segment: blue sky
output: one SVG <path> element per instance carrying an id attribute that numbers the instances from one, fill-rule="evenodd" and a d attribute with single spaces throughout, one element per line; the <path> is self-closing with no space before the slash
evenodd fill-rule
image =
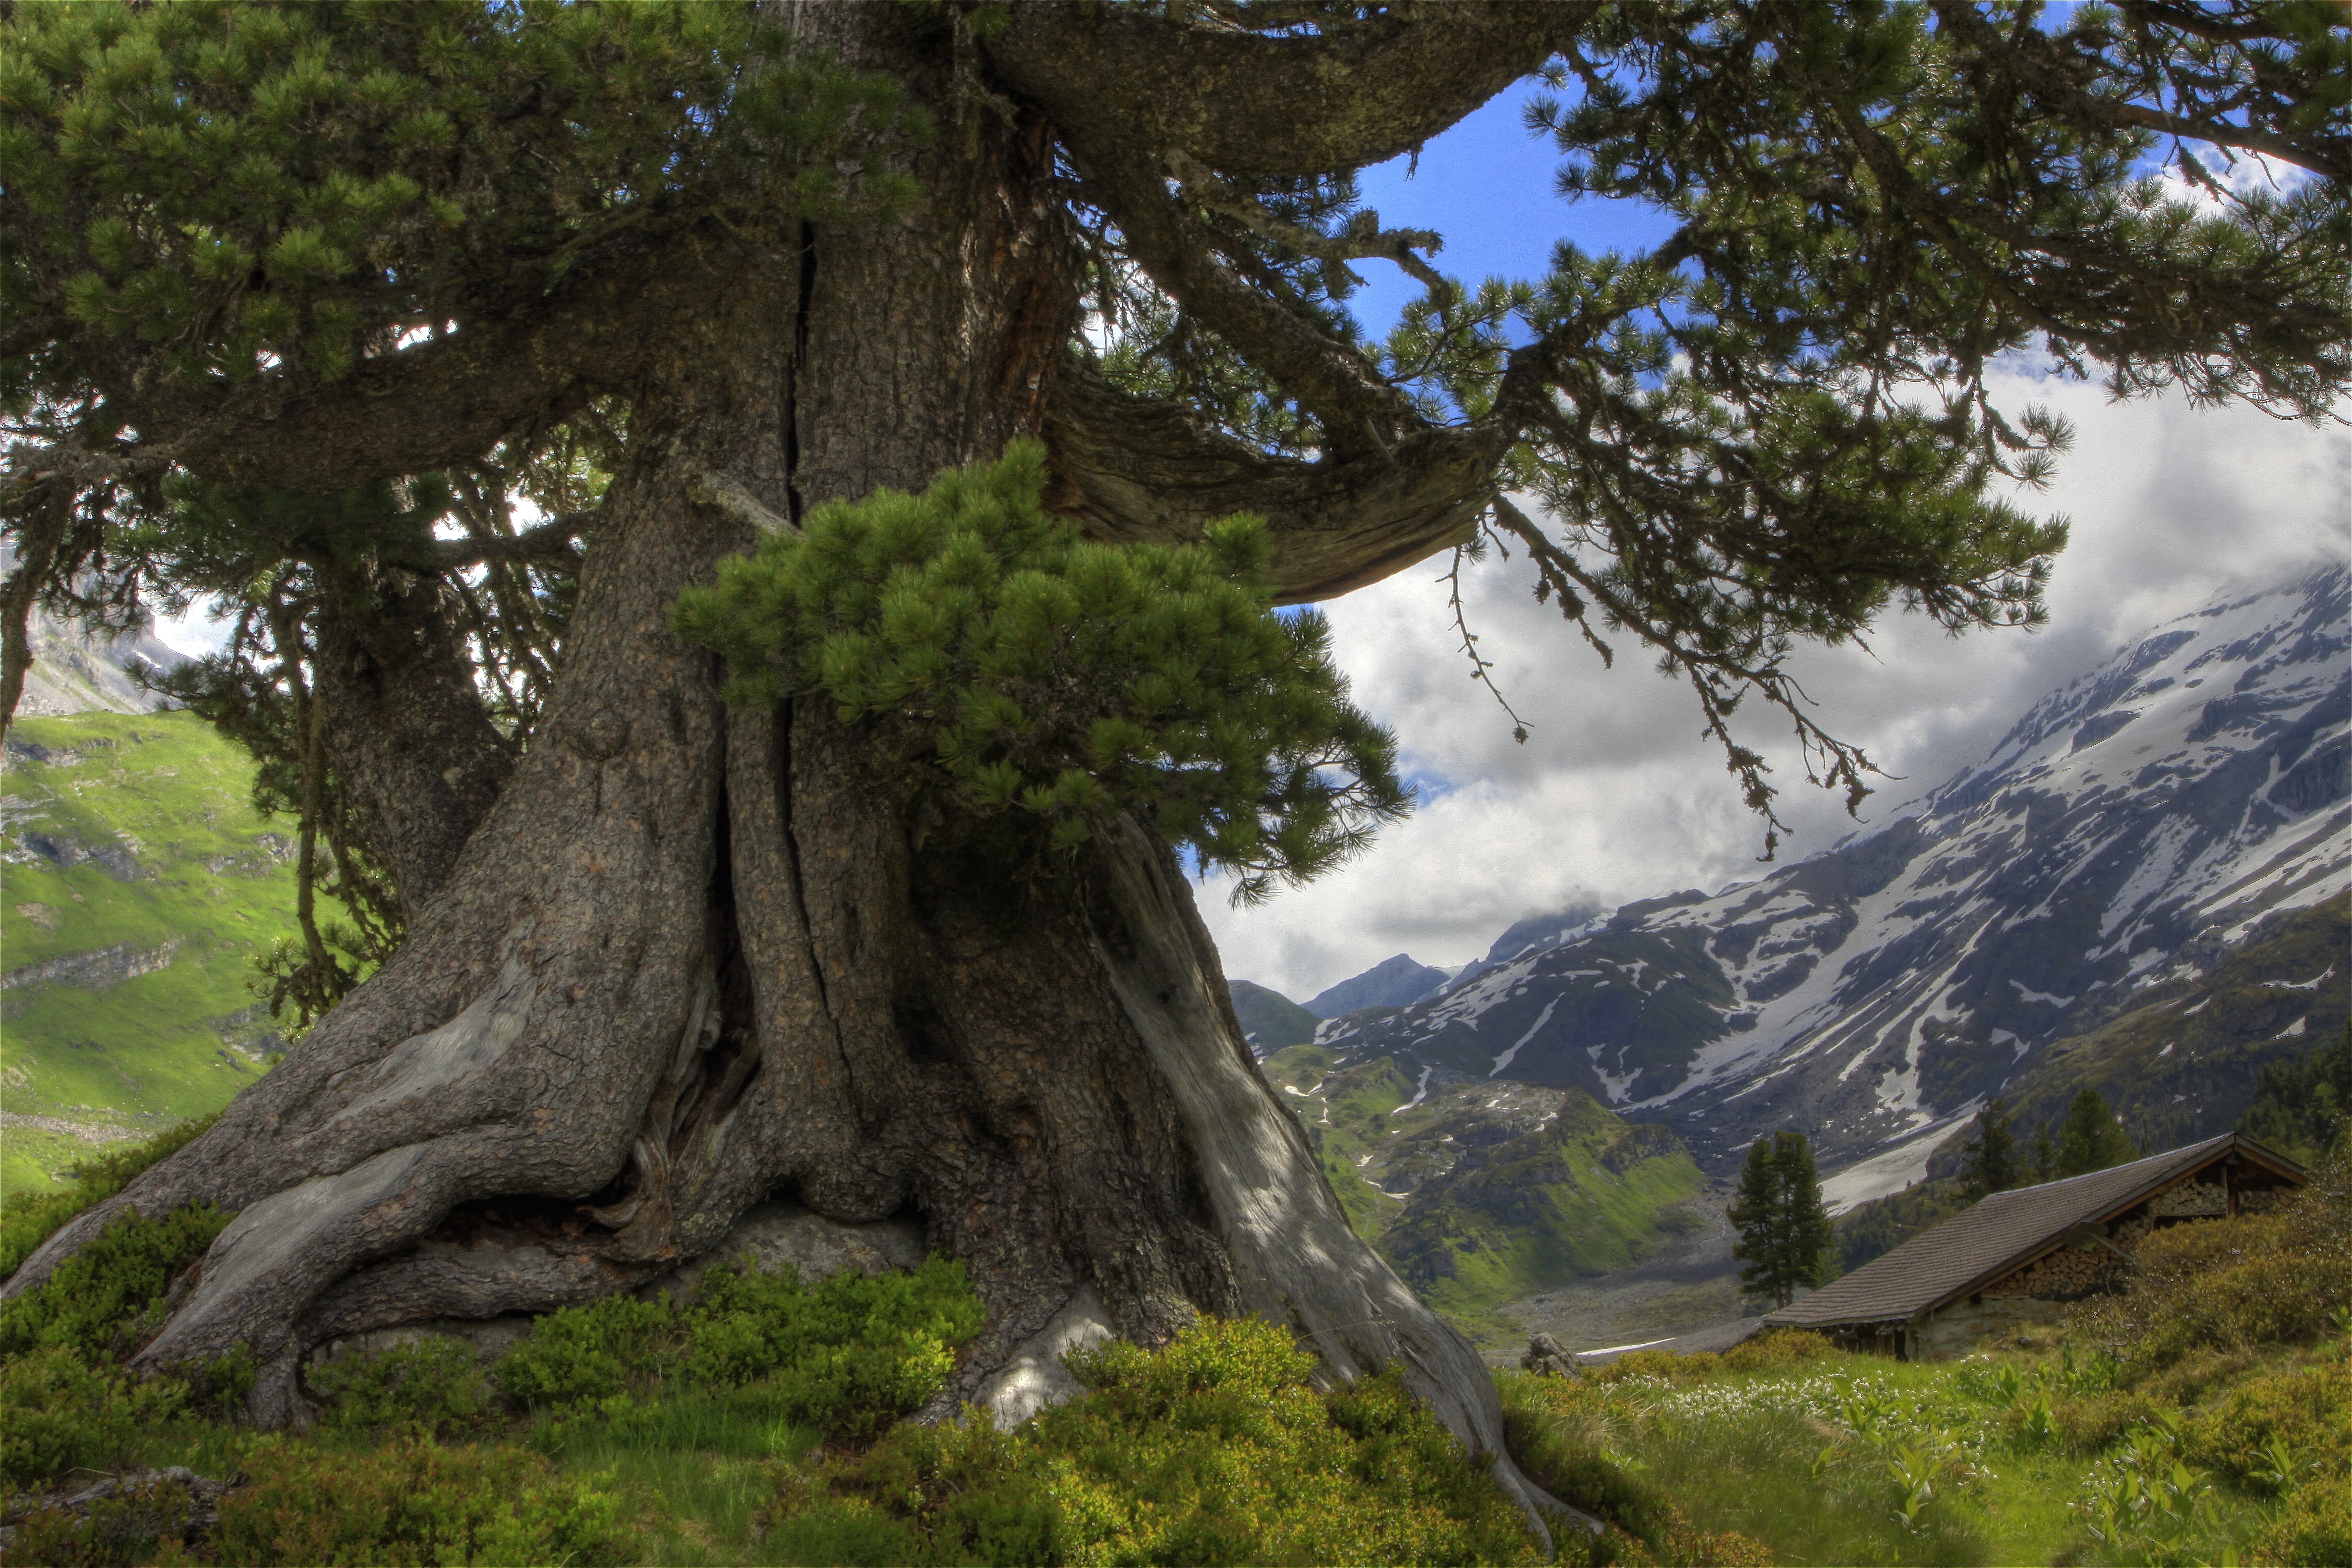
<path id="1" fill-rule="evenodd" d="M 1643 204 L 1586 199 L 1571 204 L 1554 196 L 1554 174 L 1562 161 L 1547 138 L 1530 137 L 1523 122 L 1523 107 L 1540 89 L 1531 81 L 1495 99 L 1428 145 L 1417 162 L 1402 157 L 1367 172 L 1360 183 L 1365 204 L 1381 213 L 1385 225 L 1434 229 L 1444 236 L 1444 249 L 1433 259 L 1439 270 L 1474 285 L 1490 276 L 1534 279 L 1546 275 L 1553 244 L 1566 237 L 1588 252 L 1647 249 L 1662 241 L 1672 228 L 1661 213 Z M 1382 333 L 1421 287 L 1389 263 L 1359 264 L 1368 286 L 1349 298 L 1349 307 L 1370 331 Z"/>

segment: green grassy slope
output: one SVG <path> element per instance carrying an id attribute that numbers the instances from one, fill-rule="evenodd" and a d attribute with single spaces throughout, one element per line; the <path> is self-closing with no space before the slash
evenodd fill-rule
<path id="1" fill-rule="evenodd" d="M 279 1039 L 245 985 L 253 956 L 294 932 L 290 823 L 264 820 L 251 807 L 249 761 L 191 714 L 94 714 L 17 720 L 10 731 L 0 784 L 0 970 L 10 983 L 0 993 L 0 1192 L 51 1185 L 56 1171 L 96 1141 L 216 1111 L 260 1072 Z"/>
<path id="2" fill-rule="evenodd" d="M 1701 1192 L 1705 1179 L 1680 1142 L 1665 1128 L 1628 1123 L 1579 1091 L 1485 1079 L 1422 1089 L 1386 1057 L 1332 1072 L 1329 1051 L 1307 1044 L 1277 1051 L 1263 1064 L 1266 1076 L 1306 1125 L 1349 1221 L 1434 1305 L 1476 1333 L 1480 1313 L 1568 1281 L 1618 1270 L 1652 1255 L 1692 1218 L 1686 1201 Z"/>
<path id="3" fill-rule="evenodd" d="M 1244 979 L 1228 981 L 1230 996 L 1246 1040 L 1261 1055 L 1286 1047 L 1310 1043 L 1321 1020 L 1315 1015 L 1280 993 Z"/>

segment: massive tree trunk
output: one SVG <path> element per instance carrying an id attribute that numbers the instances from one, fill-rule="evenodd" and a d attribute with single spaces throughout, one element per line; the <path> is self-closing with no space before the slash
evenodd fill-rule
<path id="1" fill-rule="evenodd" d="M 459 865 L 467 841 L 498 798 L 512 772 L 515 755 L 483 707 L 443 585 L 436 580 L 388 567 L 366 582 L 349 571 L 333 572 L 318 622 L 315 685 L 336 770 L 362 815 L 370 849 L 389 873 L 407 919 L 414 921 Z"/>
<path id="2" fill-rule="evenodd" d="M 140 1364 L 158 1368 L 249 1346 L 259 1365 L 253 1413 L 273 1424 L 303 1420 L 302 1357 L 326 1337 L 436 1316 L 546 1310 L 625 1287 L 711 1248 L 746 1207 L 778 1194 L 845 1222 L 919 1213 L 935 1247 L 966 1261 L 991 1314 L 950 1396 L 963 1396 L 1076 1296 L 1091 1290 L 1118 1332 L 1154 1343 L 1201 1312 L 1257 1312 L 1307 1335 L 1342 1378 L 1393 1363 L 1514 1489 L 1493 1388 L 1478 1358 L 1348 1228 L 1303 1133 L 1255 1071 L 1188 888 L 1169 852 L 1131 825 L 1097 840 L 1067 878 L 1011 879 L 992 843 L 938 810 L 909 761 L 814 700 L 768 714 L 725 711 L 711 660 L 668 632 L 665 607 L 727 553 L 827 500 L 919 485 L 1041 427 L 1077 294 L 1045 128 L 968 89 L 921 12 L 837 5 L 806 8 L 805 31 L 907 81 L 940 116 L 937 142 L 915 162 L 926 198 L 905 222 L 809 225 L 791 246 L 711 233 L 675 247 L 708 308 L 654 348 L 633 408 L 631 466 L 615 478 L 589 553 L 564 661 L 540 733 L 435 894 L 413 908 L 406 946 L 194 1144 L 62 1231 L 5 1288 L 26 1290 L 124 1206 L 146 1212 L 200 1199 L 238 1211 Z"/>

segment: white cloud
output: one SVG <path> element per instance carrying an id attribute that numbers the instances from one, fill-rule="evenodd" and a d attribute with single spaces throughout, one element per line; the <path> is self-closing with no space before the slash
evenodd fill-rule
<path id="1" fill-rule="evenodd" d="M 1465 573 L 1465 601 L 1498 680 L 1535 732 L 1524 748 L 1510 741 L 1508 722 L 1468 676 L 1433 562 L 1329 605 L 1337 652 L 1362 705 L 1398 729 L 1406 768 L 1430 784 L 1422 809 L 1355 864 L 1256 910 L 1232 910 L 1217 881 L 1198 890 L 1229 972 L 1304 998 L 1400 950 L 1437 964 L 1476 956 L 1511 920 L 1591 891 L 1613 903 L 1759 875 L 1761 831 L 1744 810 L 1689 696 L 1629 645 L 1608 672 L 1549 609 L 1534 604 L 1524 563 L 1492 560 Z M 1890 620 L 1872 637 L 1873 651 L 1808 649 L 1798 664 L 1829 728 L 1864 746 L 1893 774 L 1863 810 L 1869 823 L 1982 756 L 2024 708 L 2154 622 L 2190 609 L 2232 580 L 2267 582 L 2317 557 L 2352 555 L 2352 439 L 2243 409 L 2196 410 L 2178 397 L 2115 405 L 2096 388 L 2030 378 L 2012 375 L 2004 402 L 2044 401 L 2074 423 L 2078 439 L 2050 490 L 2024 504 L 2073 519 L 2074 539 L 2056 564 L 2044 630 L 1950 637 L 1917 617 Z M 1854 830 L 1835 799 L 1809 788 L 1769 715 L 1744 712 L 1748 737 L 1773 753 L 1791 833 L 1781 856 L 1801 858 Z"/>

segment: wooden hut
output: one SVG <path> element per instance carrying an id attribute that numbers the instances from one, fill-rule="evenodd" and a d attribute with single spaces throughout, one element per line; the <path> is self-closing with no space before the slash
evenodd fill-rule
<path id="1" fill-rule="evenodd" d="M 1991 1196 L 1762 1321 L 1769 1326 L 1800 1327 L 1827 1333 L 1847 1347 L 1909 1359 L 1944 1359 L 2028 1323 L 2054 1322 L 2065 1303 L 2117 1287 L 2135 1245 L 2154 1228 L 2267 1209 L 2306 1185 L 2307 1174 L 2298 1163 L 2242 1134 L 2230 1134 L 2107 1170 Z"/>

